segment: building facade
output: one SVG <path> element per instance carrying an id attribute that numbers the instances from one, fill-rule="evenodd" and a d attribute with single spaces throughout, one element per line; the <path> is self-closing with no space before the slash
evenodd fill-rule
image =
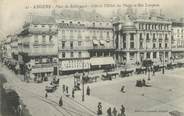
<path id="1" fill-rule="evenodd" d="M 79 72 L 85 70 L 85 71 L 98 68 L 102 68 L 101 65 L 111 64 L 114 63 L 113 56 L 113 27 L 111 22 L 103 17 L 99 14 L 94 11 L 90 12 L 87 12 L 82 10 L 76 11 L 64 10 L 61 12 L 53 11 L 52 15 L 56 18 L 56 20 L 58 27 L 58 41 L 59 49 L 58 47 L 59 68 L 61 75 L 62 73 Z M 105 62 L 103 63 L 96 62 L 100 60 Z M 107 62 L 103 61 L 107 58 Z M 99 59 L 94 59 L 97 58 Z"/>
<path id="2" fill-rule="evenodd" d="M 130 20 L 130 19 L 127 15 L 126 20 L 115 23 L 114 24 L 114 40 L 116 51 L 116 57 L 117 63 L 128 64 L 140 64 L 143 60 L 147 59 L 151 59 L 155 62 L 160 62 L 165 61 L 170 62 L 171 54 L 171 22 L 167 20 L 160 19 L 152 17 L 144 18 L 146 17 L 142 18 L 141 17 Z"/>
<path id="3" fill-rule="evenodd" d="M 54 18 L 49 16 L 41 16 L 35 15 L 31 15 L 30 14 L 29 19 L 23 27 L 23 31 L 17 36 L 19 37 L 18 44 L 18 49 L 19 54 L 18 59 L 20 63 L 21 61 L 20 67 L 23 72 L 25 68 L 25 65 L 29 70 L 28 74 L 29 73 L 31 77 L 43 77 L 47 76 L 52 75 L 54 71 L 54 67 L 57 67 L 57 55 L 58 51 L 57 36 L 57 26 Z"/>
<path id="4" fill-rule="evenodd" d="M 173 58 L 178 59 L 183 58 L 184 56 L 184 52 L 183 54 L 184 48 L 184 23 L 181 19 L 181 21 L 173 21 L 172 24 L 172 54 Z"/>

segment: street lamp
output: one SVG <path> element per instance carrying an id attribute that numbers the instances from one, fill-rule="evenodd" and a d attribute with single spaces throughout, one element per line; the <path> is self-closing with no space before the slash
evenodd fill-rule
<path id="1" fill-rule="evenodd" d="M 84 69 L 84 61 L 83 59 L 83 63 L 82 67 L 83 65 L 83 69 L 82 82 L 82 101 L 84 101 L 84 80 L 85 76 Z"/>
<path id="2" fill-rule="evenodd" d="M 84 75 L 82 76 L 82 101 L 84 101 Z M 83 73 L 84 74 L 84 73 Z"/>
<path id="3" fill-rule="evenodd" d="M 165 50 L 163 53 L 163 65 L 162 74 L 166 73 L 165 72 Z"/>

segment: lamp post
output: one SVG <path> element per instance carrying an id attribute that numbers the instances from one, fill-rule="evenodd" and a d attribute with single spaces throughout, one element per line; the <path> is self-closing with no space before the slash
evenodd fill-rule
<path id="1" fill-rule="evenodd" d="M 84 101 L 84 76 L 83 74 L 82 81 L 82 101 Z"/>
<path id="2" fill-rule="evenodd" d="M 151 71 L 149 66 L 148 68 L 148 80 L 152 80 L 150 78 L 150 71 Z"/>
<path id="3" fill-rule="evenodd" d="M 163 65 L 162 74 L 166 73 L 165 72 L 165 50 L 163 53 Z"/>
<path id="4" fill-rule="evenodd" d="M 83 69 L 82 82 L 82 101 L 84 101 L 84 80 L 85 76 L 84 69 L 84 61 L 83 59 L 83 63 L 82 67 L 83 65 Z"/>

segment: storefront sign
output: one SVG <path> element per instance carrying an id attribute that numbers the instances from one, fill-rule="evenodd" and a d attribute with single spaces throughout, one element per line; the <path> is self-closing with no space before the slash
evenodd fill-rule
<path id="1" fill-rule="evenodd" d="M 90 60 L 88 59 L 80 60 L 82 59 L 78 60 L 67 60 L 61 61 L 60 68 L 61 71 L 74 70 L 91 69 L 90 68 Z"/>

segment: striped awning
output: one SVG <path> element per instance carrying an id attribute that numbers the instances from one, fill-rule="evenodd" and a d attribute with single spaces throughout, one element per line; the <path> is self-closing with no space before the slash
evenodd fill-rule
<path id="1" fill-rule="evenodd" d="M 111 57 L 97 57 L 95 58 L 91 58 L 90 61 L 91 65 L 104 65 L 115 64 L 115 62 L 113 58 Z"/>

